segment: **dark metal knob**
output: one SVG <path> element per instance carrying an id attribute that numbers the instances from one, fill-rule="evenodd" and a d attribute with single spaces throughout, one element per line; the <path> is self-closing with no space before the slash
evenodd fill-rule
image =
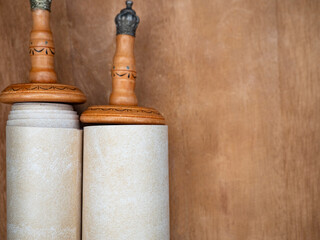
<path id="1" fill-rule="evenodd" d="M 122 34 L 134 36 L 137 28 L 140 21 L 139 17 L 137 16 L 135 11 L 132 8 L 133 2 L 131 1 L 126 1 L 126 8 L 122 9 L 120 13 L 116 16 L 115 21 L 117 29 L 117 36 L 118 34 Z"/>
<path id="2" fill-rule="evenodd" d="M 51 4 L 52 0 L 30 0 L 31 8 L 32 10 L 37 9 L 41 9 L 51 11 Z"/>

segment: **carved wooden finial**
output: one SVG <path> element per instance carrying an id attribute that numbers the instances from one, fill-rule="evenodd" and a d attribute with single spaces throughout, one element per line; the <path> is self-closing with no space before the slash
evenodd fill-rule
<path id="1" fill-rule="evenodd" d="M 31 69 L 29 75 L 29 79 L 30 83 L 16 84 L 11 85 L 4 89 L 0 95 L 0 101 L 4 103 L 29 102 L 53 102 L 76 103 L 83 103 L 86 99 L 84 94 L 76 87 L 57 83 L 57 76 L 54 67 L 54 59 L 55 49 L 50 24 L 50 14 L 51 0 L 30 0 L 33 22 L 33 27 L 31 33 L 29 47 L 29 53 L 31 60 Z"/>
<path id="2" fill-rule="evenodd" d="M 52 34 L 50 27 L 50 12 L 39 8 L 32 10 L 33 26 L 31 33 L 30 38 L 29 52 L 31 60 L 31 69 L 29 74 L 29 78 L 30 82 L 35 83 L 57 83 L 57 77 L 56 73 L 54 69 L 54 57 L 55 51 L 53 39 Z"/>
<path id="3" fill-rule="evenodd" d="M 127 8 L 124 9 L 116 16 L 115 21 L 117 27 L 116 50 L 113 60 L 113 64 L 111 72 L 112 78 L 112 92 L 109 99 L 110 105 L 106 106 L 93 106 L 88 108 L 81 116 L 80 120 L 85 123 L 104 124 L 157 124 L 161 125 L 165 124 L 164 118 L 156 109 L 137 106 L 138 105 L 138 101 L 134 91 L 135 90 L 136 76 L 137 78 L 134 54 L 134 49 L 135 33 L 140 20 L 132 8 L 133 1 L 126 1 Z"/>

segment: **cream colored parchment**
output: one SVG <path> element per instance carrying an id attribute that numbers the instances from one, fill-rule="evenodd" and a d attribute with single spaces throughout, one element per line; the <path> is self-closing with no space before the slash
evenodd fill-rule
<path id="1" fill-rule="evenodd" d="M 82 236 L 84 240 L 169 240 L 169 198 L 168 175 L 168 137 L 167 126 L 143 125 L 110 125 L 108 126 L 90 126 L 84 128 L 84 155 L 83 166 L 84 170 L 83 187 L 83 215 Z"/>
<path id="2" fill-rule="evenodd" d="M 8 126 L 7 129 L 7 197 L 7 236 L 8 240 L 26 239 L 31 240 L 42 240 L 47 239 L 63 240 L 80 239 L 81 213 L 81 179 L 82 135 L 81 130 L 73 129 L 44 128 L 26 127 L 12 127 Z"/>
<path id="3" fill-rule="evenodd" d="M 14 104 L 10 113 L 6 131 L 6 166 L 7 188 L 7 240 L 80 240 L 81 226 L 81 182 L 82 160 L 82 131 L 77 129 L 79 124 L 78 117 L 70 105 L 42 103 L 26 103 L 22 104 Z"/>

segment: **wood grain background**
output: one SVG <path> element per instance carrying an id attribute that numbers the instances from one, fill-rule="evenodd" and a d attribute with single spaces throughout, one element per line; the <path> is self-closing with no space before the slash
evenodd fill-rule
<path id="1" fill-rule="evenodd" d="M 136 0 L 134 6 L 141 19 L 137 34 L 135 50 L 138 70 L 137 95 L 141 105 L 157 108 L 165 115 L 169 127 L 170 149 L 170 179 L 171 239 L 183 240 L 221 239 L 252 240 L 270 239 L 275 240 L 320 240 L 320 63 L 320 0 L 196 0 L 170 0 L 148 1 Z M 87 104 L 75 107 L 80 114 L 90 104 L 106 104 L 111 88 L 110 70 L 115 47 L 115 32 L 114 17 L 124 5 L 124 1 L 98 0 L 53 0 L 51 21 L 56 47 L 56 69 L 60 82 L 78 85 L 88 96 Z M 28 53 L 28 41 L 31 28 L 31 15 L 29 11 L 29 1 L 16 1 L 0 0 L 0 85 L 1 89 L 12 83 L 26 82 L 30 65 Z M 5 127 L 9 106 L 0 104 L 0 239 L 5 239 Z"/>

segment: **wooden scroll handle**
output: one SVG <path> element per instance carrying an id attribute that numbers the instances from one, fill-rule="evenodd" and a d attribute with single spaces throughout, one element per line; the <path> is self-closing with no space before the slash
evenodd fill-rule
<path id="1" fill-rule="evenodd" d="M 30 41 L 29 53 L 31 57 L 31 69 L 29 74 L 29 78 L 30 82 L 35 83 L 57 83 L 57 77 L 56 73 L 54 69 L 54 57 L 55 51 L 52 34 L 50 26 L 50 10 L 51 0 L 30 0 L 31 4 L 33 23 L 33 27 L 31 32 Z"/>
<path id="2" fill-rule="evenodd" d="M 135 93 L 136 70 L 134 54 L 134 49 L 135 33 L 140 20 L 132 8 L 133 2 L 131 1 L 126 1 L 127 7 L 124 9 L 116 16 L 115 21 L 117 28 L 116 47 L 116 51 L 114 56 L 112 70 L 112 92 L 110 96 L 110 105 L 104 106 L 105 105 L 92 106 L 82 113 L 80 120 L 84 123 L 89 124 L 136 124 L 165 125 L 165 118 L 156 109 L 138 106 L 138 102 Z"/>
<path id="3" fill-rule="evenodd" d="M 119 105 L 134 106 L 138 105 L 137 98 L 134 91 L 137 73 L 136 75 L 136 70 L 134 54 L 134 49 L 135 33 L 139 23 L 140 19 L 132 8 L 133 2 L 131 1 L 126 1 L 127 7 L 124 9 L 116 16 L 115 21 L 117 27 L 116 50 L 115 55 L 113 61 L 113 66 L 111 71 L 112 77 L 112 92 L 109 101 L 111 105 Z"/>
<path id="4" fill-rule="evenodd" d="M 31 59 L 31 69 L 29 75 L 30 83 L 11 84 L 0 93 L 0 102 L 10 104 L 20 102 L 51 102 L 77 104 L 85 102 L 86 98 L 81 90 L 74 86 L 57 83 L 57 76 L 54 69 L 54 58 L 55 50 L 52 35 L 50 28 L 49 20 L 51 0 L 30 0 L 33 20 L 33 27 L 31 32 L 29 52 Z"/>

